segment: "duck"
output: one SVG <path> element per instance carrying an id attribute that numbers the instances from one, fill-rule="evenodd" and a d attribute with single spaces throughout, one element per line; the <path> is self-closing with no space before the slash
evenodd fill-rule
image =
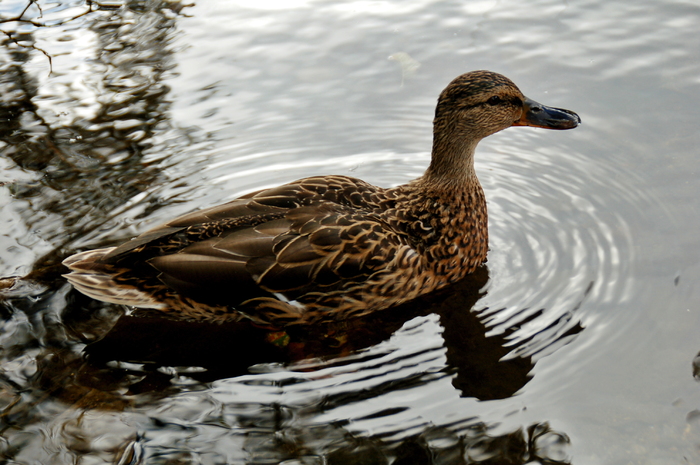
<path id="1" fill-rule="evenodd" d="M 219 323 L 245 320 L 272 329 L 346 321 L 404 303 L 465 278 L 487 261 L 488 234 L 486 197 L 475 172 L 474 157 L 476 146 L 484 138 L 514 125 L 560 130 L 576 128 L 582 119 L 570 110 L 545 106 L 526 97 L 510 79 L 495 72 L 480 70 L 458 75 L 439 95 L 434 117 L 431 162 L 422 176 L 403 185 L 385 188 L 345 175 L 314 176 L 248 194 L 227 203 L 185 214 L 115 247 L 84 251 L 71 256 L 62 262 L 71 271 L 64 276 L 74 288 L 91 298 L 147 311 L 169 319 Z"/>

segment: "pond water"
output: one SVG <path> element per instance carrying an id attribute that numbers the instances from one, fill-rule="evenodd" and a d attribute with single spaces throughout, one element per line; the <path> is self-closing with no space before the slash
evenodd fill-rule
<path id="1" fill-rule="evenodd" d="M 471 2 L 271 0 L 183 3 L 154 0 L 106 2 L 90 11 L 81 0 L 41 2 L 28 8 L 26 0 L 4 0 L 0 6 L 0 98 L 0 208 L 0 463 L 402 464 L 519 463 L 700 464 L 700 224 L 698 160 L 700 105 L 700 5 L 686 1 L 638 1 L 488 0 Z M 124 309 L 85 298 L 66 285 L 60 260 L 77 251 L 117 244 L 176 215 L 225 201 L 250 191 L 317 174 L 349 174 L 386 187 L 418 177 L 428 164 L 434 103 L 441 89 L 459 73 L 485 68 L 508 75 L 531 99 L 578 112 L 584 123 L 572 132 L 513 127 L 480 143 L 475 164 L 489 203 L 490 250 L 487 266 L 463 283 L 368 319 L 366 327 L 340 334 L 305 334 L 284 348 L 269 342 L 253 328 L 172 323 L 123 313 Z"/>

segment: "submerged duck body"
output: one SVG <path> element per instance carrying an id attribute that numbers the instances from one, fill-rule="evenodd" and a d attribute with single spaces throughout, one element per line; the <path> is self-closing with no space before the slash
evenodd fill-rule
<path id="1" fill-rule="evenodd" d="M 349 319 L 397 305 L 462 279 L 487 260 L 488 240 L 486 200 L 474 170 L 473 154 L 479 140 L 508 127 L 525 125 L 555 129 L 571 129 L 580 123 L 579 117 L 571 111 L 546 107 L 524 97 L 510 80 L 494 72 L 474 71 L 458 77 L 441 93 L 436 110 L 431 164 L 423 176 L 407 184 L 386 189 L 347 176 L 318 176 L 249 194 L 225 204 L 185 215 L 147 232 L 118 247 L 88 251 L 73 255 L 63 262 L 72 272 L 65 276 L 80 292 L 99 300 L 136 307 L 156 309 L 162 316 L 181 320 L 223 322 L 247 318 L 259 324 L 282 327 L 293 324 L 312 324 Z"/>

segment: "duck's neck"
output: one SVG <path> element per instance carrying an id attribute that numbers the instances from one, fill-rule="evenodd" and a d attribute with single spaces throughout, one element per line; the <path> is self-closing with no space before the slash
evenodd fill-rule
<path id="1" fill-rule="evenodd" d="M 421 184 L 434 189 L 454 189 L 461 190 L 468 189 L 478 183 L 474 167 L 474 153 L 479 140 L 464 140 L 464 138 L 457 138 L 450 134 L 437 132 L 434 134 L 431 164 L 421 179 Z"/>

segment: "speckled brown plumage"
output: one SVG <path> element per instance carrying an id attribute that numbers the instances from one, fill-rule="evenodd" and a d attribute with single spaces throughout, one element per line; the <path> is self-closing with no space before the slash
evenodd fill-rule
<path id="1" fill-rule="evenodd" d="M 185 215 L 115 248 L 94 250 L 74 255 L 63 262 L 73 271 L 66 277 L 80 291 L 99 300 L 152 309 L 169 318 L 200 321 L 234 321 L 245 317 L 261 324 L 281 327 L 292 324 L 311 324 L 356 317 L 402 303 L 463 278 L 486 260 L 488 241 L 486 199 L 474 171 L 473 154 L 478 141 L 509 126 L 526 125 L 559 129 L 573 128 L 581 121 L 573 112 L 545 107 L 525 98 L 511 80 L 490 71 L 475 71 L 458 77 L 440 94 L 434 122 L 434 138 L 431 163 L 424 176 L 407 184 L 386 190 L 347 176 L 319 176 L 252 193 L 223 205 Z"/>

